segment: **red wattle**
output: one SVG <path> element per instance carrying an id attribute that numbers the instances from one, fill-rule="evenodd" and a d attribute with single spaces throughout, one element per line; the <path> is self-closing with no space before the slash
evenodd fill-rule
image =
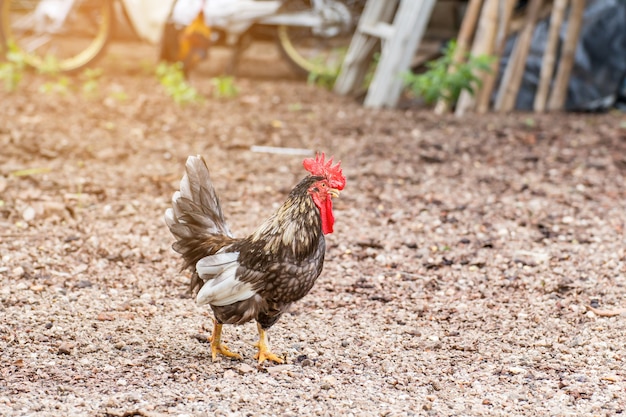
<path id="1" fill-rule="evenodd" d="M 322 226 L 322 230 L 324 234 L 329 234 L 333 232 L 334 221 L 334 217 L 332 209 L 332 201 L 329 196 L 326 200 L 325 204 L 319 204 Z"/>

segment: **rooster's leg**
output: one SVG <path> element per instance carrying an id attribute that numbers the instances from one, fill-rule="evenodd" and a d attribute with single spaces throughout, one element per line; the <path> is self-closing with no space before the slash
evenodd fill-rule
<path id="1" fill-rule="evenodd" d="M 279 364 L 284 362 L 283 360 L 274 354 L 269 350 L 269 344 L 267 334 L 266 332 L 258 322 L 257 326 L 259 334 L 259 341 L 254 345 L 259 349 L 258 353 L 253 358 L 258 359 L 258 363 L 261 364 L 266 360 L 270 360 Z"/>
<path id="2" fill-rule="evenodd" d="M 238 359 L 242 359 L 241 355 L 230 351 L 227 346 L 221 343 L 221 337 L 222 325 L 215 320 L 213 332 L 211 338 L 211 344 L 212 360 L 216 362 L 217 354 L 219 353 L 224 356 Z"/>

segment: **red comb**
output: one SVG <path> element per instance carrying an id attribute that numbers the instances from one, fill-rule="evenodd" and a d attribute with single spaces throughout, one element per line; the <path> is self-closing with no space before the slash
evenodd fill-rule
<path id="1" fill-rule="evenodd" d="M 304 168 L 314 176 L 320 176 L 324 177 L 328 180 L 331 187 L 341 190 L 345 187 L 346 179 L 343 175 L 340 165 L 340 161 L 334 166 L 332 166 L 333 156 L 325 163 L 325 153 L 317 154 L 315 158 L 308 158 L 303 161 Z"/>

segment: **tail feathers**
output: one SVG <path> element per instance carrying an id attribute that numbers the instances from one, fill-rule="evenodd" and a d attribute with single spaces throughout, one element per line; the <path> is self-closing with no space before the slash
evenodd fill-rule
<path id="1" fill-rule="evenodd" d="M 164 219 L 171 232 L 177 239 L 173 246 L 174 250 L 183 255 L 185 262 L 184 268 L 194 265 L 201 258 L 214 253 L 226 244 L 233 242 L 231 231 L 224 219 L 223 213 L 216 193 L 211 181 L 208 168 L 203 158 L 199 156 L 190 156 L 186 163 L 186 173 L 183 177 L 180 184 L 180 190 L 175 192 L 172 198 L 172 207 L 166 210 Z"/>
<path id="2" fill-rule="evenodd" d="M 177 224 L 197 226 L 196 229 L 200 229 L 205 233 L 232 236 L 222 216 L 221 211 L 217 212 L 210 207 L 203 206 L 182 196 L 176 192 L 173 200 L 173 210 L 171 210 L 169 215 L 166 215 L 166 221 L 171 228 Z"/>
<path id="3" fill-rule="evenodd" d="M 189 156 L 186 163 L 186 172 L 180 183 L 180 191 L 175 192 L 172 199 L 172 208 L 166 211 L 165 220 L 170 229 L 176 224 L 186 224 L 203 227 L 207 234 L 218 234 L 233 237 L 225 221 L 218 197 L 212 184 L 208 168 L 202 156 Z"/>
<path id="4" fill-rule="evenodd" d="M 178 209 L 188 214 L 191 213 L 204 214 L 220 234 L 224 234 L 228 236 L 232 235 L 224 219 L 223 213 L 215 190 L 212 184 L 208 168 L 204 159 L 200 156 L 189 156 L 186 162 L 186 173 L 180 183 L 180 196 L 196 204 L 189 206 L 185 205 L 184 200 Z"/>

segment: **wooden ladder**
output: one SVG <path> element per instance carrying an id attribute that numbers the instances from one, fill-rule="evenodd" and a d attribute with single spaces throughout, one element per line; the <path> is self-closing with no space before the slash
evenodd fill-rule
<path id="1" fill-rule="evenodd" d="M 365 106 L 375 108 L 396 106 L 404 85 L 402 75 L 410 70 L 411 61 L 418 48 L 431 15 L 436 0 L 368 0 L 352 40 L 334 88 L 335 92 L 342 95 L 357 93 L 362 89 L 365 76 L 372 62 L 372 57 L 379 39 L 381 43 L 381 53 L 379 61 L 364 102 Z"/>

